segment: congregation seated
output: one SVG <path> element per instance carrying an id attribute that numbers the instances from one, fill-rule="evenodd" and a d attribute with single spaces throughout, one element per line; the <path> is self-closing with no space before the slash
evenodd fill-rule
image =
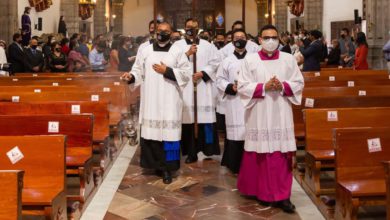
<path id="1" fill-rule="evenodd" d="M 68 71 L 71 72 L 81 72 L 85 71 L 89 68 L 89 64 L 87 61 L 79 51 L 79 44 L 74 40 L 73 39 L 70 43 L 70 50 L 68 58 Z"/>
<path id="2" fill-rule="evenodd" d="M 91 66 L 93 72 L 104 72 L 106 68 L 106 64 L 108 63 L 104 57 L 104 52 L 106 49 L 106 42 L 104 41 L 99 41 L 92 50 L 89 55 L 89 59 Z"/>
<path id="3" fill-rule="evenodd" d="M 23 73 L 25 69 L 24 68 L 24 50 L 22 44 L 22 35 L 19 33 L 15 33 L 13 36 L 13 43 L 10 44 L 8 48 L 8 60 L 12 65 L 12 72 L 15 73 Z"/>

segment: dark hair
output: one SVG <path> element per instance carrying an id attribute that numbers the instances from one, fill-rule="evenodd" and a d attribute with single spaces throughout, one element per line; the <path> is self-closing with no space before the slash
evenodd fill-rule
<path id="1" fill-rule="evenodd" d="M 52 40 L 54 36 L 53 35 L 49 35 L 47 39 L 46 44 L 49 45 L 51 44 L 51 40 Z"/>
<path id="2" fill-rule="evenodd" d="M 259 34 L 261 38 L 263 32 L 266 30 L 274 30 L 278 33 L 279 33 L 278 30 L 274 25 L 269 24 L 264 26 L 263 26 L 260 31 Z"/>
<path id="3" fill-rule="evenodd" d="M 78 33 L 74 33 L 71 37 L 70 40 L 76 39 L 79 35 Z"/>
<path id="4" fill-rule="evenodd" d="M 63 21 L 63 17 L 65 16 L 60 16 L 60 21 Z"/>
<path id="5" fill-rule="evenodd" d="M 25 7 L 24 12 L 24 13 L 28 13 L 26 12 L 32 9 L 29 7 Z"/>
<path id="6" fill-rule="evenodd" d="M 158 26 L 161 25 L 168 25 L 172 31 L 172 27 L 170 23 L 163 21 L 164 22 L 160 22 L 158 25 Z"/>
<path id="7" fill-rule="evenodd" d="M 187 18 L 184 24 L 185 28 L 187 24 L 189 21 L 195 22 L 199 24 L 198 20 L 197 20 L 193 18 Z"/>
<path id="8" fill-rule="evenodd" d="M 15 40 L 19 38 L 22 36 L 20 33 L 15 33 L 13 36 L 13 41 L 17 41 Z"/>
<path id="9" fill-rule="evenodd" d="M 63 46 L 70 41 L 69 40 L 68 38 L 64 38 L 62 39 L 60 44 L 62 45 L 60 46 Z"/>
<path id="10" fill-rule="evenodd" d="M 228 31 L 225 35 L 225 37 L 229 37 L 227 36 L 232 35 L 232 31 Z"/>
<path id="11" fill-rule="evenodd" d="M 224 36 L 225 38 L 225 34 L 221 32 L 217 32 L 215 36 L 216 37 L 220 35 Z"/>
<path id="12" fill-rule="evenodd" d="M 53 42 L 52 44 L 51 42 L 51 50 L 54 51 L 55 47 L 58 45 L 62 46 L 57 42 Z"/>
<path id="13" fill-rule="evenodd" d="M 149 28 L 153 23 L 154 25 L 154 20 L 151 20 L 149 23 Z M 156 20 L 156 23 L 157 25 L 161 23 L 160 22 L 159 20 Z"/>
<path id="14" fill-rule="evenodd" d="M 358 46 L 365 45 L 367 48 L 368 46 L 368 45 L 365 33 L 363 32 L 358 32 L 356 38 L 356 42 Z"/>
<path id="15" fill-rule="evenodd" d="M 106 42 L 105 40 L 100 40 L 102 41 L 97 42 L 96 46 L 102 49 L 105 49 L 107 47 Z"/>
<path id="16" fill-rule="evenodd" d="M 88 38 L 86 34 L 82 34 L 80 37 L 80 42 L 84 42 L 83 43 L 87 41 Z"/>
<path id="17" fill-rule="evenodd" d="M 244 29 L 237 29 L 233 31 L 232 32 L 232 38 L 233 38 L 235 33 L 241 32 L 244 33 L 246 38 L 248 38 L 248 36 Z"/>
<path id="18" fill-rule="evenodd" d="M 245 31 L 245 24 L 242 22 L 244 21 L 236 20 L 233 24 L 231 28 L 232 32 L 235 25 L 240 25 L 243 27 L 239 29 L 244 29 Z"/>
<path id="19" fill-rule="evenodd" d="M 109 49 L 113 50 L 116 49 L 114 50 L 118 50 L 120 45 L 120 39 L 117 38 L 113 40 L 111 44 L 111 48 Z"/>
<path id="20" fill-rule="evenodd" d="M 74 39 L 75 40 L 71 40 L 69 44 L 69 48 L 70 50 L 74 50 L 74 49 L 76 46 L 77 45 L 77 41 Z"/>
<path id="21" fill-rule="evenodd" d="M 344 31 L 349 35 L 350 32 L 348 28 L 342 28 L 341 32 L 342 31 Z"/>
<path id="22" fill-rule="evenodd" d="M 123 46 L 126 42 L 131 41 L 131 38 L 126 36 L 121 36 L 119 39 L 119 47 L 123 47 Z M 115 42 L 111 43 L 114 44 L 114 43 Z"/>
<path id="23" fill-rule="evenodd" d="M 317 30 L 312 30 L 311 32 L 310 30 L 310 35 L 314 37 L 316 39 L 320 39 L 323 35 L 321 34 L 323 33 Z"/>

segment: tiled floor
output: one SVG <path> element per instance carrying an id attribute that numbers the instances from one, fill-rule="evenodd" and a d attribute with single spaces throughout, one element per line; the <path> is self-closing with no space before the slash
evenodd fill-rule
<path id="1" fill-rule="evenodd" d="M 220 157 L 214 157 L 213 160 L 201 160 L 197 163 L 189 165 L 182 163 L 181 168 L 176 174 L 172 184 L 168 185 L 163 184 L 161 179 L 150 172 L 146 171 L 139 167 L 139 147 L 135 153 L 120 184 L 118 189 L 113 198 L 104 217 L 105 220 L 140 219 L 214 219 L 243 219 L 247 220 L 254 219 L 290 220 L 299 219 L 322 219 L 322 217 L 307 197 L 296 183 L 294 183 L 292 201 L 296 204 L 298 213 L 292 214 L 285 214 L 278 209 L 261 206 L 254 200 L 241 196 L 236 188 L 236 176 L 232 175 L 226 168 L 220 166 Z"/>

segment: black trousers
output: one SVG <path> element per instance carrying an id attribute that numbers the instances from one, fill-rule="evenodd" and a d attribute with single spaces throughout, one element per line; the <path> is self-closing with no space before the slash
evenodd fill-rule
<path id="1" fill-rule="evenodd" d="M 199 139 L 195 140 L 195 132 L 194 124 L 182 124 L 182 136 L 181 143 L 182 155 L 196 156 L 198 152 L 203 152 L 207 156 L 220 155 L 220 150 L 219 141 L 216 123 L 212 123 L 213 129 L 212 128 L 213 135 L 213 144 L 206 144 L 205 137 L 205 124 L 198 124 L 198 138 Z"/>
<path id="2" fill-rule="evenodd" d="M 166 161 L 166 157 L 163 145 L 163 142 L 151 140 L 148 140 L 141 137 L 140 143 L 141 149 L 141 161 L 140 163 L 143 168 L 159 170 L 164 171 L 175 171 L 179 169 L 180 167 L 180 160 L 174 161 Z"/>

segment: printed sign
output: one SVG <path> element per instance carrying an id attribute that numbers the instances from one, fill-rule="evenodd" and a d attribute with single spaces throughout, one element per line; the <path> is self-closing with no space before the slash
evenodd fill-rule
<path id="1" fill-rule="evenodd" d="M 305 107 L 312 108 L 314 107 L 314 99 L 310 98 L 306 98 L 305 103 Z"/>
<path id="2" fill-rule="evenodd" d="M 12 102 L 19 102 L 20 98 L 19 96 L 12 96 Z"/>
<path id="3" fill-rule="evenodd" d="M 375 138 L 373 139 L 369 139 L 367 140 L 368 144 L 368 149 L 370 153 L 377 152 L 383 151 L 382 150 L 380 140 L 380 138 Z"/>
<path id="4" fill-rule="evenodd" d="M 19 146 L 15 146 L 15 147 L 6 153 L 12 164 L 14 164 L 18 162 L 25 157 L 24 156 L 23 154 L 18 147 Z"/>
<path id="5" fill-rule="evenodd" d="M 41 93 L 41 89 L 34 89 L 34 93 Z"/>
<path id="6" fill-rule="evenodd" d="M 329 81 L 335 81 L 335 76 L 329 76 Z"/>
<path id="7" fill-rule="evenodd" d="M 72 81 L 72 78 L 68 78 L 65 80 L 69 81 Z"/>
<path id="8" fill-rule="evenodd" d="M 366 96 L 366 91 L 362 90 L 360 90 L 358 94 L 360 95 L 358 96 Z"/>
<path id="9" fill-rule="evenodd" d="M 71 113 L 74 114 L 80 114 L 81 110 L 80 105 L 72 105 L 71 108 Z"/>
<path id="10" fill-rule="evenodd" d="M 37 74 L 32 74 L 33 77 L 37 77 L 39 75 Z"/>
<path id="11" fill-rule="evenodd" d="M 49 122 L 48 127 L 48 132 L 51 133 L 58 133 L 59 131 L 59 122 Z"/>
<path id="12" fill-rule="evenodd" d="M 51 86 L 59 86 L 59 83 L 55 82 L 51 84 L 53 85 Z"/>
<path id="13" fill-rule="evenodd" d="M 99 101 L 99 95 L 91 95 L 91 101 Z"/>
<path id="14" fill-rule="evenodd" d="M 348 87 L 354 87 L 355 86 L 354 81 L 348 81 Z"/>
<path id="15" fill-rule="evenodd" d="M 320 72 L 315 72 L 314 75 L 315 73 L 315 77 L 319 77 L 321 75 Z"/>
<path id="16" fill-rule="evenodd" d="M 338 121 L 338 112 L 336 111 L 328 111 L 327 114 L 328 121 Z"/>
<path id="17" fill-rule="evenodd" d="M 14 81 L 15 81 L 15 82 L 19 80 L 15 78 L 11 80 Z"/>
<path id="18" fill-rule="evenodd" d="M 104 87 L 103 90 L 103 92 L 110 92 L 110 88 L 108 87 Z"/>
<path id="19" fill-rule="evenodd" d="M 115 87 L 116 86 L 119 86 L 120 84 L 120 82 L 114 82 Z"/>

